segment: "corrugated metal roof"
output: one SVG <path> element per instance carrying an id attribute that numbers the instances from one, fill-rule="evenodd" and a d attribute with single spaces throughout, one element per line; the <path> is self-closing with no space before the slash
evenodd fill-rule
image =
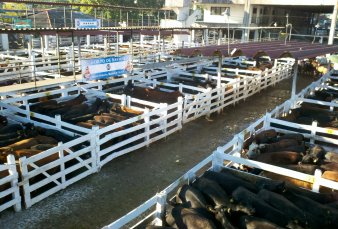
<path id="1" fill-rule="evenodd" d="M 286 52 L 290 53 L 292 57 L 300 59 L 316 57 L 316 56 L 328 54 L 329 53 L 338 52 L 338 45 L 332 45 L 314 44 L 307 42 L 292 41 L 285 44 L 283 41 L 273 41 L 269 42 L 254 42 L 250 43 L 230 44 L 230 52 L 236 48 L 236 49 L 241 51 L 244 56 L 253 57 L 258 51 L 263 51 L 272 58 L 278 58 Z M 184 56 L 193 56 L 197 54 L 200 54 L 204 56 L 214 56 L 216 51 L 220 51 L 223 56 L 228 56 L 228 45 L 214 45 L 212 46 L 198 47 L 181 49 L 176 52 Z"/>

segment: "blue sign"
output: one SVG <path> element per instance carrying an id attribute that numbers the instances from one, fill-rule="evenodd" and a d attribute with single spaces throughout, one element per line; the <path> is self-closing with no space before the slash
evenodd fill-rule
<path id="1" fill-rule="evenodd" d="M 81 65 L 83 79 L 84 78 L 88 80 L 94 80 L 105 79 L 116 76 L 120 76 L 129 72 L 132 70 L 131 56 L 130 55 L 127 55 L 123 56 L 113 56 L 102 58 L 85 59 L 81 60 Z"/>
<path id="2" fill-rule="evenodd" d="M 75 28 L 78 29 L 96 29 L 101 27 L 101 20 L 99 19 L 75 19 Z"/>

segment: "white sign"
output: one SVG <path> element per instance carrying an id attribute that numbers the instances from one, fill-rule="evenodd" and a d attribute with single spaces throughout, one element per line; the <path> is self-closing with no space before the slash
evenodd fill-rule
<path id="1" fill-rule="evenodd" d="M 101 27 L 101 20 L 99 19 L 75 19 L 75 28 L 78 29 L 96 29 Z"/>
<path id="2" fill-rule="evenodd" d="M 116 76 L 120 76 L 129 72 L 131 72 L 132 68 L 131 56 L 130 55 L 126 55 L 124 56 L 113 56 L 101 58 L 85 59 L 81 60 L 81 63 L 82 75 L 84 79 L 91 80 L 105 79 Z"/>

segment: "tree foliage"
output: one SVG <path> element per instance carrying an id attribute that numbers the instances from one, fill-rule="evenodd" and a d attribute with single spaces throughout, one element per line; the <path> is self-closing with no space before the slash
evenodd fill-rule
<path id="1" fill-rule="evenodd" d="M 120 6 L 136 7 L 145 8 L 153 8 L 154 10 L 155 11 L 163 6 L 165 0 L 80 0 L 76 1 L 72 0 L 69 0 L 69 2 L 83 3 L 90 4 L 106 4 Z M 119 9 L 110 8 L 104 9 L 97 8 L 97 12 L 102 11 L 103 9 L 105 17 L 111 18 L 115 18 L 120 14 L 121 10 Z M 95 12 L 94 7 L 80 7 L 80 11 L 84 13 L 94 15 Z M 122 9 L 123 12 L 128 10 L 130 17 L 136 17 L 141 13 L 140 10 L 134 9 Z"/>

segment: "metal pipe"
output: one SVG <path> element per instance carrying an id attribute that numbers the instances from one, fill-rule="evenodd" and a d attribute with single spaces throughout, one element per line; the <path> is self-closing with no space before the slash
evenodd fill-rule
<path id="1" fill-rule="evenodd" d="M 332 15 L 330 31 L 329 35 L 328 44 L 328 45 L 332 45 L 333 43 L 334 38 L 335 34 L 336 24 L 337 14 L 338 0 L 337 1 L 334 7 Z"/>
<path id="2" fill-rule="evenodd" d="M 67 23 L 66 18 L 66 8 L 64 5 L 64 26 L 65 28 Z"/>

